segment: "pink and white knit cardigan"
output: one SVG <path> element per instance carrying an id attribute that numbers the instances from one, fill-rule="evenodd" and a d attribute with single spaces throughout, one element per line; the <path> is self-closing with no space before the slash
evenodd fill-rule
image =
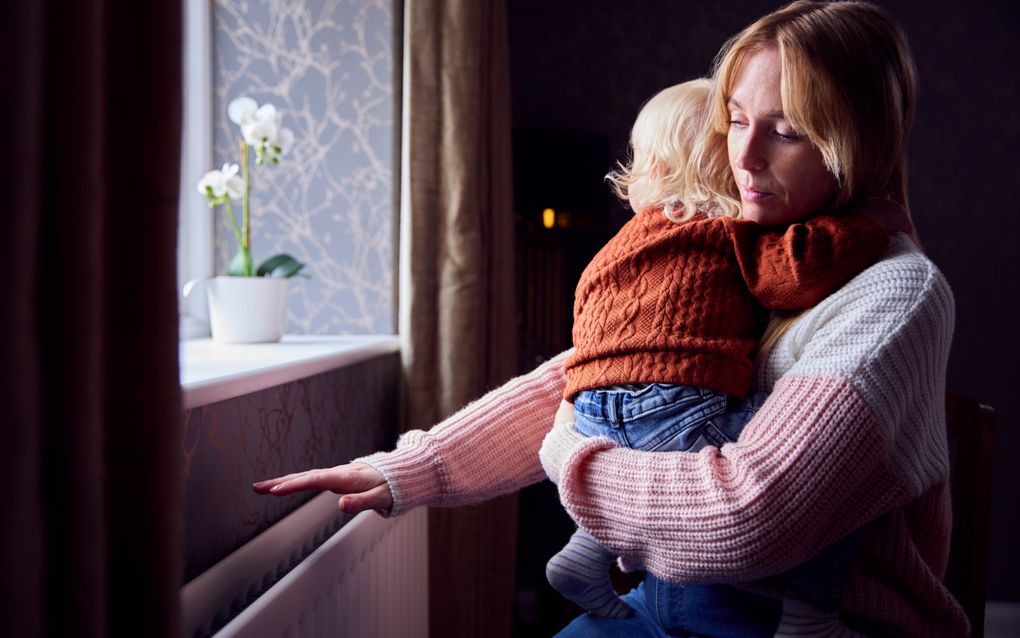
<path id="1" fill-rule="evenodd" d="M 607 439 L 582 439 L 568 427 L 556 429 L 542 453 L 551 473 L 558 474 L 561 499 L 571 516 L 634 569 L 646 569 L 670 581 L 742 583 L 789 570 L 822 548 L 864 525 L 862 548 L 843 602 L 842 615 L 885 628 L 888 635 L 923 638 L 969 636 L 969 626 L 963 611 L 941 583 L 948 556 L 950 517 L 944 407 L 945 373 L 954 319 L 953 295 L 941 273 L 902 234 L 892 240 L 887 256 L 808 312 L 783 335 L 757 373 L 756 386 L 773 394 L 735 443 L 693 454 L 641 452 L 614 447 Z M 401 437 L 394 451 L 361 458 L 385 475 L 394 497 L 393 516 L 419 505 L 448 506 L 479 502 L 547 478 L 538 454 L 562 396 L 564 353 L 528 374 L 511 380 L 426 432 L 412 430 Z"/>

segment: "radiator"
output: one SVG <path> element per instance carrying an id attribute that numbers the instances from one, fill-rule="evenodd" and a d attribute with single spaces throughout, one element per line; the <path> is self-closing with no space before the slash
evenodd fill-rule
<path id="1" fill-rule="evenodd" d="M 319 530 L 335 528 L 338 513 L 335 495 L 324 492 L 182 588 L 182 627 L 185 638 L 213 635 L 217 638 L 291 638 L 347 636 L 359 638 L 426 638 L 428 634 L 427 555 L 427 512 L 423 507 L 393 519 L 385 519 L 372 512 L 363 512 L 339 529 L 298 563 L 297 561 Z M 278 580 L 279 574 L 295 561 L 296 565 Z"/>

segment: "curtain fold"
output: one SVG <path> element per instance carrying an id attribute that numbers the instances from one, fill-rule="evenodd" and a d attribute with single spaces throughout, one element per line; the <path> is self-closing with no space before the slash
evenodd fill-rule
<path id="1" fill-rule="evenodd" d="M 2 422 L 3 474 L 10 496 L 0 535 L 0 577 L 5 633 L 20 636 L 177 636 L 177 590 L 180 583 L 180 397 L 177 356 L 176 237 L 181 105 L 181 8 L 176 1 L 80 0 L 72 3 L 17 2 L 0 29 L 8 97 L 0 103 L 0 114 L 13 133 L 0 175 L 8 201 L 2 297 L 7 309 L 0 317 L 4 373 L 0 400 L 9 410 Z"/>
<path id="2" fill-rule="evenodd" d="M 502 0 L 405 0 L 405 25 L 399 324 L 403 342 L 407 428 L 426 428 L 513 375 L 516 358 L 513 300 L 513 227 L 510 134 L 510 96 L 505 4 Z M 481 506 L 430 512 L 430 614 L 431 636 L 510 636 L 516 541 L 517 497 L 512 495 Z"/>

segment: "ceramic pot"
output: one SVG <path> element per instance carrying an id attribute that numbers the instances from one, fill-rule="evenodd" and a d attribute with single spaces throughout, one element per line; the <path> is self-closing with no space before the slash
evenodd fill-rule
<path id="1" fill-rule="evenodd" d="M 206 291 L 209 309 L 212 339 L 220 343 L 258 343 L 279 341 L 283 333 L 287 296 L 287 278 L 215 276 L 206 282 Z"/>

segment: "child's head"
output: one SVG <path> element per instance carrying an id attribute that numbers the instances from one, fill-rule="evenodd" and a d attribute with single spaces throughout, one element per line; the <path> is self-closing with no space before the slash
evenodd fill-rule
<path id="1" fill-rule="evenodd" d="M 662 205 L 667 216 L 671 216 L 678 204 L 683 190 L 683 175 L 688 163 L 693 145 L 704 123 L 712 83 L 709 79 L 699 78 L 664 89 L 649 100 L 640 111 L 631 131 L 631 159 L 628 165 L 622 165 L 607 176 L 617 196 L 627 201 L 635 212 L 651 206 Z"/>

